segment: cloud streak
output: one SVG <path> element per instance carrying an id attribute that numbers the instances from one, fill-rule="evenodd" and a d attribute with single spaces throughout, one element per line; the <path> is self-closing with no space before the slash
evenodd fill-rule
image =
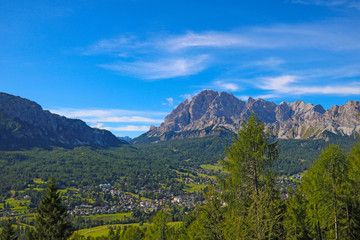
<path id="1" fill-rule="evenodd" d="M 161 37 L 150 38 L 143 41 L 138 41 L 135 37 L 129 38 L 122 36 L 118 38 L 101 40 L 89 47 L 84 53 L 89 55 L 103 53 L 116 53 L 131 50 L 138 53 L 151 52 L 151 56 L 156 51 L 166 56 L 177 54 L 182 51 L 197 49 L 207 52 L 212 49 L 242 49 L 246 48 L 263 49 L 280 49 L 297 47 L 298 48 L 329 48 L 335 50 L 351 48 L 360 49 L 358 42 L 360 34 L 353 25 L 359 25 L 359 21 L 353 21 L 339 20 L 306 24 L 280 24 L 264 26 L 255 26 L 228 32 L 216 31 L 192 32 L 188 32 L 184 34 Z"/>
<path id="2" fill-rule="evenodd" d="M 139 111 L 135 111 L 120 109 L 83 109 L 61 108 L 49 110 L 54 113 L 71 118 L 75 118 L 83 120 L 87 123 L 92 127 L 104 129 L 117 132 L 126 131 L 148 131 L 151 124 L 159 124 L 163 122 L 163 120 L 167 113 L 163 112 Z M 125 123 L 133 123 L 130 125 L 122 125 Z M 147 125 L 138 125 L 140 124 L 149 124 Z"/>
<path id="3" fill-rule="evenodd" d="M 184 35 L 177 36 L 171 37 L 162 42 L 161 45 L 171 51 L 175 51 L 190 48 L 202 47 L 221 48 L 231 47 L 238 46 L 246 46 L 250 47 L 255 45 L 252 41 L 245 36 L 239 35 L 240 34 L 222 32 L 218 32 L 212 31 L 214 32 L 210 32 L 198 33 L 190 32 Z"/>
<path id="4" fill-rule="evenodd" d="M 251 64 L 248 65 L 263 66 L 272 67 L 276 67 L 280 65 L 285 63 L 286 61 L 280 58 L 275 57 L 271 57 L 263 60 L 256 61 Z"/>
<path id="5" fill-rule="evenodd" d="M 343 6 L 349 8 L 355 8 L 360 10 L 360 3 L 357 1 L 351 0 L 353 1 L 345 0 L 294 0 L 293 3 L 303 4 L 308 5 L 316 5 L 330 7 L 341 7 Z"/>
<path id="6" fill-rule="evenodd" d="M 166 103 L 162 103 L 162 105 L 173 106 L 174 100 L 172 97 L 166 99 L 167 102 Z"/>
<path id="7" fill-rule="evenodd" d="M 210 57 L 206 55 L 199 55 L 199 56 L 163 59 L 153 62 L 145 62 L 141 61 L 128 63 L 124 62 L 116 63 L 115 64 L 101 65 L 101 67 L 113 70 L 118 72 L 127 74 L 144 79 L 152 80 L 156 79 L 160 79 L 173 78 L 192 75 L 196 74 L 200 72 L 206 68 L 206 62 Z"/>
<path id="8" fill-rule="evenodd" d="M 285 95 L 311 95 L 315 94 L 326 95 L 359 95 L 360 91 L 360 82 L 347 83 L 339 85 L 335 85 L 313 86 L 315 85 L 306 86 L 299 83 L 301 77 L 297 76 L 284 75 L 284 76 L 265 78 L 256 86 L 259 88 L 265 90 L 270 91 L 270 93 L 265 95 L 264 94 L 265 98 L 283 97 L 285 93 Z"/>
<path id="9" fill-rule="evenodd" d="M 225 91 L 229 91 L 233 92 L 241 90 L 240 89 L 240 88 L 236 83 L 232 82 L 229 80 L 218 80 L 213 83 L 213 86 L 217 89 L 223 90 Z"/>
<path id="10" fill-rule="evenodd" d="M 154 36 L 141 39 L 135 36 L 121 36 L 117 38 L 101 40 L 87 48 L 86 55 L 103 54 L 108 54 L 110 58 L 109 63 L 97 65 L 103 68 L 114 71 L 119 74 L 149 81 L 186 77 L 199 74 L 208 69 L 216 69 L 217 72 L 221 72 L 220 76 L 212 76 L 207 83 L 197 85 L 209 87 L 225 91 L 238 92 L 245 89 L 238 79 L 247 79 L 247 84 L 264 92 L 262 96 L 269 98 L 286 95 L 304 95 L 315 94 L 338 95 L 355 95 L 360 92 L 356 80 L 352 79 L 353 83 L 348 82 L 350 78 L 354 78 L 360 75 L 359 64 L 356 63 L 360 49 L 360 31 L 356 30 L 360 27 L 359 19 L 338 19 L 312 23 L 292 24 L 277 24 L 245 27 L 230 31 L 204 31 L 198 32 L 190 31 L 180 34 Z M 108 116 L 96 119 L 91 122 L 104 123 L 112 121 L 146 123 L 160 123 L 159 119 L 139 114 L 131 114 L 125 116 Z M 303 0 L 295 3 L 335 6 L 349 6 L 356 2 L 350 1 L 324 1 L 320 0 L 308 1 Z M 338 82 L 347 78 L 347 84 L 331 84 L 334 79 Z M 130 53 L 128 58 L 120 61 L 118 55 Z M 169 99 L 163 105 L 173 106 L 174 99 Z M 339 63 L 340 57 L 348 62 Z M 260 80 L 257 84 L 254 79 Z"/>
<path id="11" fill-rule="evenodd" d="M 157 36 L 140 40 L 135 36 L 122 36 L 115 38 L 101 40 L 87 48 L 84 54 L 89 55 L 106 54 L 110 56 L 112 62 L 98 65 L 103 68 L 112 70 L 120 74 L 146 80 L 168 79 L 195 75 L 209 68 L 221 66 L 227 67 L 233 64 L 234 58 L 241 56 L 244 51 L 255 51 L 259 50 L 276 51 L 282 50 L 294 52 L 306 49 L 313 49 L 331 52 L 348 51 L 360 51 L 360 32 L 355 29 L 360 26 L 360 22 L 356 20 L 349 21 L 345 20 L 338 20 L 304 24 L 281 24 L 262 26 L 254 26 L 226 32 L 219 31 L 188 32 L 183 34 L 163 36 Z M 252 61 L 253 65 L 259 68 L 272 68 L 280 66 L 287 62 L 283 58 L 275 57 L 269 57 L 259 61 Z M 120 56 L 123 61 L 117 61 Z M 123 56 L 128 56 L 125 60 Z M 320 5 L 322 1 L 318 1 Z"/>
<path id="12" fill-rule="evenodd" d="M 144 125 L 139 126 L 133 125 L 126 125 L 128 126 L 116 127 L 105 127 L 104 129 L 111 131 L 119 132 L 123 131 L 127 131 L 134 132 L 132 131 L 139 132 L 144 132 L 149 130 L 150 128 L 150 126 Z"/>
<path id="13" fill-rule="evenodd" d="M 158 116 L 162 117 L 162 116 L 166 115 L 166 112 L 143 111 L 130 110 L 120 109 L 87 109 L 65 108 L 55 108 L 50 110 L 51 112 L 64 116 L 71 118 L 95 117 L 107 117 L 120 116 L 118 115 L 125 116 L 139 115 L 148 116 Z"/>

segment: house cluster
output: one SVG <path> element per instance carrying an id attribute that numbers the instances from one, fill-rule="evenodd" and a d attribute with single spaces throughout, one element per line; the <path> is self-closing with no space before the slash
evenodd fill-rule
<path id="1" fill-rule="evenodd" d="M 202 202 L 199 197 L 201 194 L 194 193 L 190 193 L 175 197 L 173 193 L 165 192 L 163 198 L 159 199 L 151 200 L 142 198 L 140 201 L 139 197 L 136 197 L 132 194 L 119 190 L 113 189 L 110 184 L 102 184 L 98 186 L 104 194 L 111 194 L 111 201 L 108 201 L 105 205 L 101 206 L 96 206 L 87 204 L 77 205 L 72 208 L 69 207 L 68 213 L 75 216 L 78 215 L 107 214 L 123 212 L 130 212 L 137 208 L 141 209 L 147 213 L 151 212 L 156 211 L 166 206 L 171 205 L 178 205 L 184 207 L 190 208 L 194 208 L 198 204 Z M 81 192 L 84 193 L 93 194 L 96 193 L 89 189 L 83 190 L 82 188 Z M 143 189 L 135 189 L 135 192 L 139 194 L 143 194 L 145 190 Z M 162 192 L 162 189 L 158 189 L 158 191 Z"/>
<path id="2" fill-rule="evenodd" d="M 95 207 L 91 205 L 78 205 L 80 206 L 75 206 L 75 208 L 71 210 L 68 210 L 68 214 L 75 216 L 78 215 L 84 215 L 103 214 L 107 214 L 116 213 L 119 211 L 118 207 L 112 206 L 103 206 L 105 207 L 97 206 Z"/>
<path id="3" fill-rule="evenodd" d="M 112 199 L 116 200 L 116 205 L 113 200 L 109 202 L 103 206 L 83 205 L 78 205 L 73 208 L 69 208 L 68 212 L 72 215 L 81 215 L 104 214 L 108 214 L 122 212 L 128 212 L 132 211 L 135 207 L 138 201 L 134 196 L 125 193 L 118 190 L 112 190 L 110 184 L 101 184 L 100 187 L 104 193 L 110 193 L 113 198 Z"/>
<path id="4" fill-rule="evenodd" d="M 194 195 L 181 195 L 183 196 L 178 196 L 174 197 L 171 203 L 177 205 L 184 207 L 190 208 L 194 208 L 196 205 L 201 203 L 201 201 L 198 201 Z"/>
<path id="5" fill-rule="evenodd" d="M 199 201 L 196 195 L 188 195 L 184 194 L 186 195 L 171 197 L 167 197 L 162 199 L 147 201 L 149 200 L 144 200 L 139 203 L 139 207 L 145 212 L 147 213 L 149 212 L 156 211 L 168 205 L 168 204 L 182 206 L 182 207 L 193 208 L 198 204 L 202 203 L 202 201 Z"/>
<path id="6" fill-rule="evenodd" d="M 0 218 L 3 217 L 11 217 L 16 216 L 20 214 L 18 211 L 7 209 L 0 208 Z"/>
<path id="7" fill-rule="evenodd" d="M 295 189 L 302 180 L 302 175 L 298 174 L 296 174 L 289 177 L 285 176 L 281 176 L 277 178 L 276 183 L 276 185 L 279 191 L 280 191 L 281 197 L 283 199 L 285 199 L 289 197 L 288 195 L 288 191 L 290 187 L 293 189 Z"/>

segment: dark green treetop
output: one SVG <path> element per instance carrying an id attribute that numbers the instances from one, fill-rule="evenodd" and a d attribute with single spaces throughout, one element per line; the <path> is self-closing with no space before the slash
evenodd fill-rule
<path id="1" fill-rule="evenodd" d="M 5 225 L 2 230 L 0 234 L 0 240 L 17 240 L 18 238 L 18 237 L 13 227 L 12 226 L 12 220 L 10 219 L 8 219 L 7 223 Z"/>
<path id="2" fill-rule="evenodd" d="M 34 236 L 35 238 L 40 240 L 44 239 L 49 240 L 58 240 L 67 239 L 72 233 L 72 225 L 68 217 L 66 207 L 62 204 L 58 189 L 55 183 L 55 179 L 51 178 L 49 181 L 49 184 L 45 194 L 42 198 L 39 206 L 37 210 L 35 229 Z"/>

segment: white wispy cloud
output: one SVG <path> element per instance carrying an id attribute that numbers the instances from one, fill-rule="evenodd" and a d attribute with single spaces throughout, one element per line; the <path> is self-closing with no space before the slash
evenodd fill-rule
<path id="1" fill-rule="evenodd" d="M 150 128 L 150 126 L 144 125 L 139 126 L 135 125 L 126 125 L 128 126 L 114 127 L 105 127 L 104 129 L 111 131 L 119 132 L 122 131 L 135 131 L 144 132 L 149 130 Z"/>
<path id="2" fill-rule="evenodd" d="M 75 118 L 80 119 L 88 123 L 92 127 L 104 129 L 112 131 L 148 131 L 151 124 L 158 124 L 162 123 L 164 118 L 168 114 L 164 112 L 140 111 L 136 111 L 120 109 L 85 109 L 63 108 L 56 108 L 49 111 L 70 118 Z M 123 123 L 134 123 L 131 125 L 123 126 Z M 149 125 L 136 125 L 140 123 Z"/>
<path id="3" fill-rule="evenodd" d="M 286 61 L 283 59 L 276 57 L 272 57 L 265 59 L 253 62 L 254 63 L 252 63 L 248 65 L 262 66 L 275 67 L 285 63 Z"/>
<path id="4" fill-rule="evenodd" d="M 169 56 L 180 54 L 179 50 L 198 49 L 206 52 L 210 49 L 225 49 L 244 48 L 275 49 L 293 47 L 328 47 L 337 48 L 347 46 L 352 43 L 353 47 L 359 48 L 358 40 L 360 33 L 356 30 L 360 23 L 355 19 L 337 19 L 333 20 L 309 23 L 289 24 L 279 24 L 251 26 L 230 31 L 213 31 L 191 32 L 175 35 L 165 35 L 153 36 L 143 39 L 139 39 L 135 36 L 120 36 L 116 38 L 103 39 L 87 47 L 84 53 L 90 55 L 104 53 L 114 54 L 115 53 L 122 53 L 130 50 L 141 57 L 148 57 L 145 53 L 150 52 L 152 57 L 157 57 L 169 58 Z M 352 6 L 360 3 L 356 1 L 318 1 L 296 1 L 300 3 L 304 2 L 323 4 L 336 5 L 347 4 Z"/>
<path id="5" fill-rule="evenodd" d="M 134 36 L 122 36 L 110 39 L 103 39 L 88 47 L 84 54 L 88 55 L 105 53 L 110 56 L 109 63 L 99 64 L 100 67 L 112 70 L 122 75 L 126 75 L 146 80 L 168 79 L 195 75 L 209 68 L 221 68 L 225 71 L 231 71 L 235 65 L 243 68 L 255 68 L 280 71 L 285 65 L 294 64 L 284 60 L 305 50 L 319 50 L 330 54 L 342 52 L 346 55 L 360 50 L 360 31 L 356 30 L 360 27 L 360 22 L 355 19 L 338 19 L 319 22 L 292 24 L 277 24 L 245 27 L 230 31 L 213 31 L 191 32 L 174 35 L 161 35 L 141 38 Z M 272 54 L 282 57 L 270 57 L 262 59 L 259 50 L 267 51 L 267 55 Z M 255 53 L 250 60 L 246 58 L 249 52 Z M 235 89 L 235 85 L 227 85 L 228 90 Z M 304 59 L 311 56 L 303 56 Z M 126 59 L 122 58 L 127 55 Z"/>
<path id="6" fill-rule="evenodd" d="M 128 47 L 129 42 L 130 44 L 130 39 L 123 36 L 120 36 L 122 37 L 111 39 L 104 39 L 88 47 L 83 53 L 83 54 L 88 55 L 100 54 L 105 53 L 111 53 L 123 50 L 125 48 L 123 47 Z"/>
<path id="7" fill-rule="evenodd" d="M 128 52 L 136 50 L 141 48 L 143 49 L 148 46 L 151 45 L 151 42 L 144 41 L 140 41 L 136 36 L 132 35 L 128 35 L 124 36 L 120 36 L 115 38 L 105 39 L 100 40 L 97 42 L 87 47 L 82 51 L 83 55 L 111 54 L 112 56 L 127 57 L 128 53 Z"/>
<path id="8" fill-rule="evenodd" d="M 91 118 L 84 118 L 85 121 L 92 123 L 100 122 L 107 123 L 125 123 L 130 122 L 135 123 L 160 123 L 164 120 L 159 119 L 155 119 L 138 116 L 127 116 L 123 117 L 108 117 L 104 118 L 100 117 L 99 118 L 95 117 Z"/>
<path id="9" fill-rule="evenodd" d="M 237 98 L 241 100 L 246 101 L 249 99 L 249 96 L 245 95 L 240 95 L 235 97 L 237 97 Z"/>
<path id="10" fill-rule="evenodd" d="M 186 100 L 191 100 L 192 96 L 191 94 L 182 94 L 184 95 L 180 95 L 180 97 Z"/>
<path id="11" fill-rule="evenodd" d="M 211 32 L 199 33 L 195 33 L 191 32 L 184 35 L 170 37 L 160 44 L 171 51 L 174 51 L 188 48 L 199 47 L 217 47 L 223 48 L 223 47 L 246 46 L 251 46 L 254 44 L 250 40 L 245 37 L 238 34 L 222 32 L 217 32 L 213 31 Z"/>
<path id="12" fill-rule="evenodd" d="M 220 80 L 216 81 L 214 81 L 213 84 L 214 88 L 221 90 L 227 91 L 231 91 L 234 92 L 239 90 L 240 88 L 236 83 L 228 81 Z"/>
<path id="13" fill-rule="evenodd" d="M 180 50 L 184 50 L 196 48 L 210 49 L 217 48 L 227 49 L 240 48 L 273 48 L 275 43 L 264 41 L 253 34 L 253 29 L 249 28 L 241 31 L 241 33 L 237 32 L 218 32 L 214 31 L 208 32 L 190 33 L 184 34 L 186 35 L 171 36 L 167 39 L 161 42 L 161 46 L 165 47 L 165 49 L 171 52 Z"/>
<path id="14" fill-rule="evenodd" d="M 296 82 L 299 78 L 298 76 L 284 75 L 285 76 L 272 77 L 264 78 L 262 82 L 259 85 L 258 83 L 258 88 L 267 90 L 271 90 L 279 92 L 287 92 L 289 88 L 290 83 L 292 83 Z"/>
<path id="15" fill-rule="evenodd" d="M 98 123 L 94 124 L 91 125 L 89 126 L 93 128 L 104 129 L 104 124 L 102 123 Z"/>
<path id="16" fill-rule="evenodd" d="M 344 7 L 360 9 L 360 5 L 359 1 L 351 0 L 293 0 L 292 2 L 294 3 L 310 5 L 318 5 L 330 7 L 335 7 L 344 6 Z"/>
<path id="17" fill-rule="evenodd" d="M 301 72 L 301 75 L 308 78 L 318 78 L 323 77 L 335 79 L 351 78 L 360 76 L 360 64 L 352 64 L 348 65 L 331 67 L 320 68 L 308 69 L 305 71 Z"/>
<path id="18" fill-rule="evenodd" d="M 206 60 L 210 59 L 208 55 L 198 55 L 200 56 L 184 57 L 178 58 L 162 59 L 157 61 L 151 62 L 145 62 L 141 61 L 133 62 L 124 62 L 112 64 L 101 65 L 102 67 L 113 70 L 118 72 L 127 74 L 145 79 L 151 79 L 149 80 L 159 79 L 172 78 L 197 74 L 205 69 L 207 64 Z"/>
<path id="19" fill-rule="evenodd" d="M 346 47 L 351 48 L 358 49 L 359 45 L 358 41 L 360 33 L 354 29 L 354 25 L 359 25 L 359 22 L 351 22 L 339 20 L 340 21 L 333 21 L 303 24 L 278 24 L 274 25 L 250 27 L 230 32 L 223 32 L 217 31 L 193 33 L 188 33 L 183 35 L 171 36 L 161 42 L 161 46 L 170 51 L 183 50 L 197 48 L 211 49 L 212 48 L 235 49 L 233 48 L 241 49 L 245 48 L 264 49 L 302 48 L 327 48 L 339 50 Z M 275 59 L 272 59 L 272 63 L 276 63 Z"/>
<path id="20" fill-rule="evenodd" d="M 258 88 L 269 91 L 269 93 L 262 96 L 264 98 L 272 98 L 286 95 L 311 95 L 315 94 L 328 95 L 359 95 L 360 91 L 360 82 L 346 83 L 341 84 L 325 85 L 320 86 L 312 85 L 305 85 L 298 81 L 303 78 L 296 76 L 285 75 L 283 76 L 265 78 L 259 83 L 257 85 Z"/>
<path id="21" fill-rule="evenodd" d="M 50 111 L 57 114 L 71 118 L 95 117 L 104 117 L 125 116 L 132 116 L 136 115 L 149 116 L 159 116 L 161 117 L 167 114 L 166 112 L 144 111 L 129 110 L 123 109 L 87 109 L 65 108 L 54 108 L 50 110 Z"/>
<path id="22" fill-rule="evenodd" d="M 164 105 L 173 106 L 174 100 L 172 97 L 166 99 L 167 102 L 166 103 L 162 103 L 162 105 Z"/>

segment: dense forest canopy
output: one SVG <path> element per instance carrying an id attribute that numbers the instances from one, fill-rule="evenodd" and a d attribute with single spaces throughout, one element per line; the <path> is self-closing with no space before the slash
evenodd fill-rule
<path id="1" fill-rule="evenodd" d="M 329 136 L 330 141 L 316 140 L 278 140 L 270 138 L 264 131 L 264 126 L 254 114 L 243 124 L 239 132 L 231 138 L 218 136 L 162 142 L 155 144 L 126 145 L 115 148 L 78 147 L 73 149 L 56 148 L 48 149 L 37 148 L 23 151 L 1 151 L 1 198 L 6 199 L 18 191 L 31 194 L 31 206 L 39 206 L 37 216 L 46 208 L 45 194 L 41 199 L 43 193 L 29 190 L 29 185 L 33 188 L 47 188 L 57 191 L 53 180 L 46 182 L 53 177 L 57 180 L 57 185 L 68 194 L 77 193 L 69 189 L 82 187 L 86 189 L 109 183 L 122 191 L 134 194 L 140 189 L 152 191 L 165 190 L 162 194 L 147 194 L 153 199 L 160 199 L 166 191 L 172 196 L 184 193 L 187 188 L 186 179 L 217 179 L 217 181 L 207 181 L 207 187 L 202 190 L 204 201 L 192 210 L 177 207 L 169 202 L 162 206 L 157 213 L 145 214 L 137 209 L 133 209 L 131 219 L 124 220 L 128 223 L 150 221 L 148 225 L 110 228 L 109 235 L 97 239 L 345 239 L 358 239 L 360 204 L 359 190 L 360 182 L 360 143 L 354 144 L 350 153 L 349 146 L 356 142 L 356 138 Z M 296 173 L 308 170 L 294 186 L 280 191 L 279 187 L 284 178 Z M 71 220 L 72 230 L 84 225 L 82 218 L 69 218 L 64 214 L 63 219 Z M 91 195 L 103 196 L 95 201 L 101 205 L 100 201 L 113 202 L 113 198 L 105 192 L 95 194 L 96 190 Z M 15 234 L 8 222 L 3 222 L 4 226 L 3 235 L 7 232 Z M 204 173 L 197 171 L 205 166 L 212 166 L 217 170 Z M 40 232 L 39 224 L 46 225 L 37 218 L 33 222 Z M 84 239 L 77 231 L 71 238 L 75 239 Z M 182 222 L 174 225 L 169 225 L 170 220 Z M 73 204 L 63 195 L 68 204 Z"/>

